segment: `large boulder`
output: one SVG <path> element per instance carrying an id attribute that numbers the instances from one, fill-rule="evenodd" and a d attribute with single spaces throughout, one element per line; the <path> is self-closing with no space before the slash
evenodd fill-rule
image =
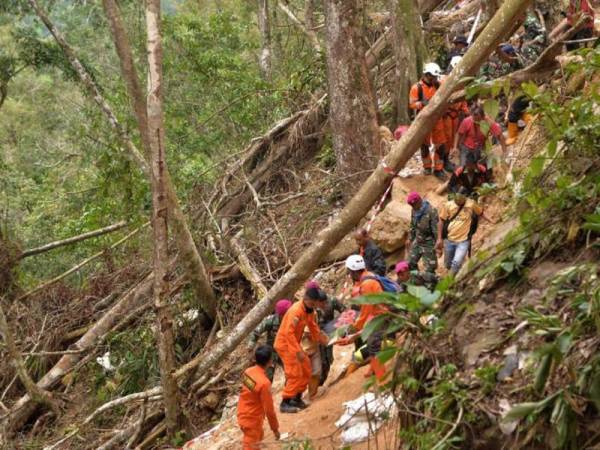
<path id="1" fill-rule="evenodd" d="M 409 231 L 411 214 L 411 209 L 408 204 L 397 201 L 392 201 L 386 207 L 375 219 L 370 234 L 374 240 L 384 252 L 389 253 L 395 252 L 403 247 Z"/>

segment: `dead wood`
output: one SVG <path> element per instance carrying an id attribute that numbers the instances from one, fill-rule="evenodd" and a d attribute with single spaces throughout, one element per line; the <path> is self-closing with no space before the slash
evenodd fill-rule
<path id="1" fill-rule="evenodd" d="M 256 295 L 257 299 L 261 299 L 267 294 L 267 289 L 262 280 L 260 274 L 252 263 L 239 239 L 241 236 L 241 232 L 240 232 L 230 239 L 230 246 L 233 254 L 238 261 L 239 269 L 246 279 L 251 285 Z"/>
<path id="2" fill-rule="evenodd" d="M 52 242 L 39 247 L 23 251 L 24 252 L 20 255 L 20 259 L 43 253 L 64 246 L 83 241 L 91 238 L 96 237 L 116 231 L 126 226 L 128 222 L 124 221 L 119 222 L 100 229 L 88 232 L 62 240 Z"/>

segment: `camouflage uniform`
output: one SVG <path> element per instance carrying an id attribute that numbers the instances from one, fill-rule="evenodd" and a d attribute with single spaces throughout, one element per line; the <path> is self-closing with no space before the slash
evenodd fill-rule
<path id="1" fill-rule="evenodd" d="M 317 310 L 319 328 L 329 335 L 331 335 L 335 330 L 335 311 L 341 313 L 346 310 L 346 306 L 335 298 L 328 298 L 324 308 Z M 334 359 L 333 350 L 333 346 L 320 345 L 319 349 L 321 356 L 322 367 L 319 385 L 322 386 L 325 382 L 327 378 Z"/>
<path id="2" fill-rule="evenodd" d="M 517 59 L 512 63 L 505 62 L 500 60 L 498 56 L 493 56 L 490 61 L 483 66 L 480 70 L 479 76 L 488 79 L 494 79 L 502 77 L 522 68 L 521 64 Z"/>
<path id="3" fill-rule="evenodd" d="M 520 56 L 525 66 L 534 63 L 544 50 L 546 46 L 546 41 L 547 39 L 545 30 L 533 14 L 528 14 L 524 24 L 525 32 L 523 38 L 524 44 L 520 50 Z"/>
<path id="4" fill-rule="evenodd" d="M 437 268 L 437 258 L 435 250 L 435 244 L 437 240 L 438 215 L 436 209 L 425 201 L 422 207 L 427 209 L 423 212 L 418 212 L 412 211 L 411 220 L 410 237 L 411 245 L 409 255 L 409 266 L 410 270 L 417 270 L 419 260 L 423 258 L 426 271 L 434 275 Z"/>
<path id="5" fill-rule="evenodd" d="M 251 334 L 248 343 L 248 348 L 253 349 L 255 348 L 261 336 L 266 333 L 266 340 L 265 344 L 273 348 L 274 342 L 282 320 L 278 314 L 272 314 L 263 319 L 257 327 Z M 273 349 L 273 366 L 266 370 L 266 375 L 272 383 L 274 377 L 275 365 L 281 365 L 281 362 L 276 352 Z"/>

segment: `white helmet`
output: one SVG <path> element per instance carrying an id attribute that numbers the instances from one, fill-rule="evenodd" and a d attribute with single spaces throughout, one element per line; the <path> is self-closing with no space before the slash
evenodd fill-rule
<path id="1" fill-rule="evenodd" d="M 449 64 L 451 69 L 452 70 L 459 64 L 463 57 L 461 56 L 453 56 Z"/>
<path id="2" fill-rule="evenodd" d="M 352 271 L 356 271 L 363 270 L 366 268 L 365 262 L 362 256 L 360 255 L 351 255 L 346 259 L 345 264 L 346 268 Z"/>
<path id="3" fill-rule="evenodd" d="M 442 75 L 442 71 L 438 64 L 434 63 L 428 63 L 424 66 L 423 73 L 424 74 L 429 74 L 438 77 Z"/>

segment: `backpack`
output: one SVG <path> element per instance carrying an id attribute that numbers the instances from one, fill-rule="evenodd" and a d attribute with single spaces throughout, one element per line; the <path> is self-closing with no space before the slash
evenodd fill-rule
<path id="1" fill-rule="evenodd" d="M 375 275 L 371 276 L 366 276 L 361 280 L 374 280 L 378 281 L 382 288 L 384 292 L 398 293 L 400 289 L 399 285 L 390 279 L 384 276 L 379 275 Z"/>

